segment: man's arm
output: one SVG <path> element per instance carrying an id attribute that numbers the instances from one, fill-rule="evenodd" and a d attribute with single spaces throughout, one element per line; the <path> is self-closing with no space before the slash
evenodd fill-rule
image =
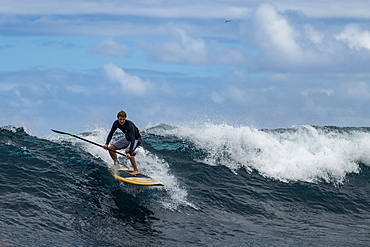
<path id="1" fill-rule="evenodd" d="M 117 128 L 116 122 L 116 120 L 113 124 L 109 133 L 106 140 L 106 145 L 108 145 L 112 138 L 114 133 L 115 132 Z"/>

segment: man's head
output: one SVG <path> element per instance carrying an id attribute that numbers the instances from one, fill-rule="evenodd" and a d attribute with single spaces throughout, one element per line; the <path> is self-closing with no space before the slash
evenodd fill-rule
<path id="1" fill-rule="evenodd" d="M 120 116 L 126 118 L 127 116 L 125 111 L 121 110 L 122 111 L 118 112 L 117 117 L 118 119 Z"/>
<path id="2" fill-rule="evenodd" d="M 117 117 L 120 125 L 123 125 L 125 123 L 126 117 L 127 117 L 126 112 L 121 110 L 122 111 L 118 112 Z"/>

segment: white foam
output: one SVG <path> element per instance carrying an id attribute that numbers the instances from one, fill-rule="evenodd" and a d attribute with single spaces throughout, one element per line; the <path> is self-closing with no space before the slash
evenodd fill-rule
<path id="1" fill-rule="evenodd" d="M 310 126 L 298 126 L 278 131 L 262 131 L 247 127 L 234 127 L 226 125 L 217 125 L 208 124 L 196 129 L 181 127 L 160 133 L 164 134 L 176 135 L 181 138 L 185 138 L 194 143 L 195 146 L 208 154 L 202 162 L 211 165 L 223 165 L 235 172 L 240 168 L 244 168 L 249 171 L 255 170 L 266 177 L 286 182 L 291 181 L 317 182 L 322 181 L 340 183 L 344 181 L 346 174 L 359 172 L 359 161 L 369 165 L 370 159 L 367 154 L 369 149 L 370 141 L 369 134 L 361 132 L 349 132 L 341 133 L 333 131 L 328 131 Z"/>
<path id="2" fill-rule="evenodd" d="M 172 210 L 176 210 L 180 206 L 188 206 L 196 208 L 193 204 L 187 201 L 187 196 L 188 194 L 186 189 L 182 187 L 176 177 L 172 174 L 170 172 L 169 164 L 165 161 L 163 159 L 159 159 L 156 155 L 152 154 L 146 150 L 141 147 L 138 148 L 137 158 L 138 162 L 140 159 L 140 166 L 143 173 L 165 184 L 163 188 L 167 192 L 170 197 L 169 198 L 163 197 L 160 201 L 165 208 Z"/>

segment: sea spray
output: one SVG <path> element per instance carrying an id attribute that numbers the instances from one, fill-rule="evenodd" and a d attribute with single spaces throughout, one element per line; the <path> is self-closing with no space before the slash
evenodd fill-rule
<path id="1" fill-rule="evenodd" d="M 163 125 L 150 128 L 146 132 L 162 136 L 171 137 L 175 136 L 181 140 L 188 142 L 188 146 L 192 146 L 206 154 L 199 161 L 213 166 L 220 165 L 228 167 L 235 172 L 242 167 L 250 172 L 255 170 L 265 177 L 286 182 L 293 181 L 315 182 L 324 181 L 330 183 L 339 184 L 343 182 L 348 173 L 359 173 L 359 163 L 370 164 L 368 155 L 365 155 L 369 149 L 370 141 L 370 136 L 366 128 L 360 132 L 355 128 L 339 132 L 335 127 L 295 126 L 286 129 L 266 130 L 259 130 L 244 126 L 236 127 L 225 125 L 217 125 L 207 124 L 196 129 L 181 126 L 175 127 L 171 126 L 167 128 Z"/>

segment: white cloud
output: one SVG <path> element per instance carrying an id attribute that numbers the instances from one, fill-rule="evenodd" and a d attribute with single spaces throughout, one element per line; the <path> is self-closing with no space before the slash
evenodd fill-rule
<path id="1" fill-rule="evenodd" d="M 251 12 L 251 8 L 245 6 L 243 2 L 237 3 L 236 1 L 233 6 L 223 1 L 206 1 L 202 2 L 198 1 L 173 1 L 169 0 L 153 1 L 130 1 L 112 0 L 100 1 L 82 0 L 78 1 L 70 0 L 40 0 L 36 1 L 24 0 L 13 1 L 7 0 L 0 0 L 0 13 L 7 14 L 11 14 L 40 15 L 44 14 L 48 15 L 91 14 L 105 14 L 120 15 L 139 16 L 163 18 L 199 18 L 203 19 L 216 18 L 226 18 L 230 16 L 237 18 L 242 18 L 246 16 Z"/>
<path id="2" fill-rule="evenodd" d="M 252 41 L 259 51 L 255 61 L 257 67 L 261 70 L 272 70 L 281 72 L 312 71 L 317 71 L 332 65 L 336 61 L 332 53 L 333 48 L 329 49 L 332 43 L 326 42 L 324 34 L 314 29 L 313 25 L 298 23 L 294 21 L 297 16 L 279 13 L 273 5 L 264 4 L 257 8 L 253 16 L 253 29 L 249 30 L 244 25 L 241 32 L 245 37 Z"/>
<path id="3" fill-rule="evenodd" d="M 304 27 L 306 32 L 306 34 L 309 40 L 310 40 L 315 44 L 321 44 L 323 42 L 324 36 L 322 33 L 314 29 L 310 24 L 306 24 Z"/>
<path id="4" fill-rule="evenodd" d="M 214 40 L 207 41 L 201 38 L 194 38 L 188 35 L 187 31 L 181 28 L 169 26 L 170 31 L 175 41 L 169 42 L 160 42 L 152 44 L 146 43 L 142 43 L 142 47 L 149 53 L 154 60 L 166 63 L 188 64 L 197 65 L 211 64 L 234 65 L 246 65 L 248 55 L 241 47 L 236 45 L 232 46 L 226 46 Z"/>
<path id="5" fill-rule="evenodd" d="M 363 48 L 370 50 L 370 32 L 367 30 L 361 31 L 359 26 L 357 25 L 359 24 L 348 24 L 345 28 L 343 32 L 338 35 L 335 36 L 337 40 L 340 40 L 348 44 L 348 45 L 350 49 L 354 49 L 358 51 L 362 49 Z"/>
<path id="6" fill-rule="evenodd" d="M 156 60 L 167 63 L 183 63 L 198 64 L 202 64 L 206 63 L 207 59 L 207 49 L 204 40 L 200 39 L 194 39 L 187 35 L 186 31 L 182 29 L 178 28 L 174 28 L 173 33 L 176 42 L 165 42 L 154 44 L 145 44 L 143 45 L 151 54 Z"/>
<path id="7" fill-rule="evenodd" d="M 126 55 L 129 51 L 129 49 L 124 45 L 119 44 L 112 39 L 107 39 L 94 46 L 91 51 L 94 53 L 104 54 L 118 57 Z"/>
<path id="8" fill-rule="evenodd" d="M 77 1 L 73 0 L 40 0 L 36 1 L 26 0 L 0 0 L 0 13 L 5 14 L 14 14 L 37 15 L 41 14 L 52 15 L 66 15 L 71 14 L 75 15 L 82 14 L 105 14 L 156 17 L 163 18 L 199 18 L 203 19 L 222 18 L 230 18 L 237 19 L 244 18 L 250 14 L 252 9 L 262 1 L 250 1 L 240 0 L 226 1 L 222 0 L 204 1 L 180 1 L 166 0 L 134 1 L 110 0 L 101 1 L 81 0 Z M 308 16 L 318 18 L 370 18 L 370 12 L 369 5 L 362 0 L 329 0 L 325 1 L 317 0 L 288 1 L 284 0 L 265 0 L 264 3 L 271 3 L 278 6 L 279 11 L 292 10 L 296 10 L 301 12 Z"/>
<path id="9" fill-rule="evenodd" d="M 290 60 L 301 60 L 302 56 L 302 50 L 298 43 L 295 40 L 298 34 L 293 27 L 291 27 L 286 19 L 277 13 L 276 9 L 271 5 L 262 5 L 257 9 L 255 13 L 256 31 L 258 41 L 265 51 L 276 54 L 277 53 L 284 56 Z"/>
<path id="10" fill-rule="evenodd" d="M 312 18 L 363 18 L 368 19 L 370 16 L 369 8 L 370 6 L 362 0 L 354 0 L 350 1 L 346 0 L 329 0 L 325 1 L 317 0 L 304 0 L 298 1 L 276 0 L 268 0 L 263 2 L 268 2 L 277 6 L 279 11 L 291 10 L 295 10 L 300 12 Z"/>
<path id="11" fill-rule="evenodd" d="M 149 93 L 153 87 L 153 86 L 150 82 L 146 81 L 144 81 L 137 76 L 133 76 L 128 74 L 122 69 L 120 68 L 116 65 L 112 63 L 107 63 L 109 64 L 104 64 L 103 67 L 105 73 L 112 82 L 117 82 L 121 85 L 124 92 L 131 93 L 137 95 L 142 96 Z"/>

